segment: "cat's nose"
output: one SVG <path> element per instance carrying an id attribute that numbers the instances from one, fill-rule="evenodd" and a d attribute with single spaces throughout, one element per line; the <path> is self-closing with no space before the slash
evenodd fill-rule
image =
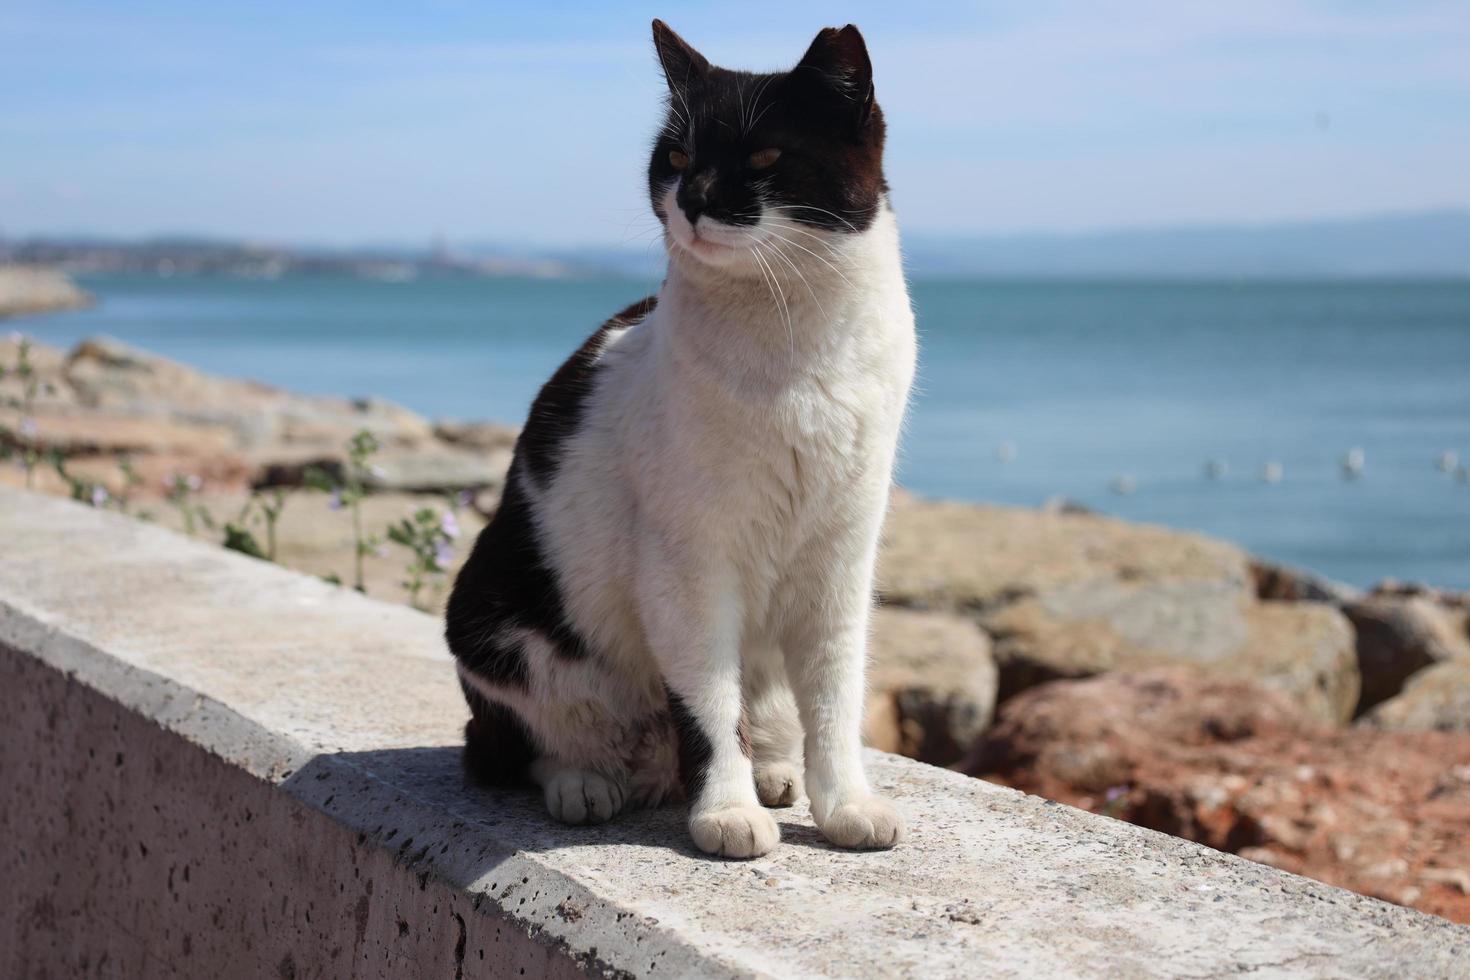
<path id="1" fill-rule="evenodd" d="M 692 226 L 696 223 L 700 215 L 709 208 L 711 190 L 715 175 L 710 170 L 690 177 L 681 187 L 678 196 L 678 204 Z"/>

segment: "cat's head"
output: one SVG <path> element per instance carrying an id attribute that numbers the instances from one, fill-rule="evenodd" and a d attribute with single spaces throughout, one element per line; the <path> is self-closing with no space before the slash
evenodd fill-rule
<path id="1" fill-rule="evenodd" d="M 878 214 L 886 189 L 881 167 L 885 125 L 874 95 L 871 66 L 864 41 L 856 26 L 822 29 L 796 67 L 786 73 L 758 74 L 715 67 L 660 20 L 652 22 L 655 46 L 669 89 L 667 122 L 657 136 L 649 165 L 649 187 L 654 211 L 665 226 L 672 257 L 732 269 L 757 267 L 754 248 L 770 262 L 773 247 L 796 260 L 830 247 L 832 238 L 863 233 Z"/>

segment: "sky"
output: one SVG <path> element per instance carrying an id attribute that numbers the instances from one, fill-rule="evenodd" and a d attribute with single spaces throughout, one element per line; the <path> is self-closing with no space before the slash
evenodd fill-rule
<path id="1" fill-rule="evenodd" d="M 642 177 L 664 90 L 650 45 L 649 20 L 660 15 L 718 65 L 758 69 L 790 67 L 822 25 L 856 22 L 867 38 L 889 130 L 887 173 L 904 227 L 929 233 L 998 234 L 1314 219 L 1470 205 L 1470 3 L 1457 2 L 1318 2 L 1314 0 L 1232 0 L 1228 2 L 824 3 L 795 0 L 730 3 L 206 2 L 80 4 L 57 0 L 0 0 L 0 234 L 205 235 L 279 243 L 502 242 L 545 246 L 637 244 L 654 234 Z"/>

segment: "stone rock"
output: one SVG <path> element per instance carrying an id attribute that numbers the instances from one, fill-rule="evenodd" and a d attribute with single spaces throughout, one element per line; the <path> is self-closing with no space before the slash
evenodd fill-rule
<path id="1" fill-rule="evenodd" d="M 231 451 L 237 442 L 229 428 L 212 425 L 187 424 L 167 419 L 142 419 L 79 411 L 73 406 L 48 406 L 39 406 L 32 417 L 34 428 L 33 443 L 44 450 L 56 450 L 67 456 L 134 453 L 167 453 L 183 455 L 207 455 Z M 21 421 L 21 409 L 0 407 L 0 426 L 18 431 Z"/>
<path id="2" fill-rule="evenodd" d="M 94 301 L 93 297 L 81 289 L 63 273 L 56 269 L 27 265 L 0 265 L 0 318 L 81 308 L 92 305 Z"/>
<path id="3" fill-rule="evenodd" d="M 1317 724 L 1278 694 L 1248 681 L 1216 678 L 1188 668 L 1165 668 L 1135 674 L 1116 673 L 1079 681 L 1059 681 L 1033 689 L 1000 706 L 996 722 L 961 767 L 972 774 L 1401 904 L 1470 922 L 1470 895 L 1463 886 L 1470 860 L 1470 735 L 1332 729 Z"/>
<path id="4" fill-rule="evenodd" d="M 958 761 L 991 721 L 996 701 L 997 675 L 988 637 L 966 618 L 951 614 L 880 608 L 875 613 L 870 648 L 869 689 L 865 733 L 869 745 L 937 765 L 948 765 Z"/>
<path id="5" fill-rule="evenodd" d="M 374 457 L 372 471 L 368 483 L 373 489 L 400 492 L 446 492 L 464 489 L 502 488 L 511 461 L 512 451 L 508 448 L 484 452 L 461 449 L 450 446 L 439 446 L 431 448 L 385 450 Z"/>
<path id="6" fill-rule="evenodd" d="M 201 424 L 224 427 L 233 432 L 240 448 L 249 449 L 275 444 L 299 444 L 338 448 L 360 429 L 372 432 L 383 445 L 417 445 L 433 439 L 428 421 L 388 402 L 300 396 L 268 385 L 213 376 L 105 337 L 82 341 L 68 357 L 64 375 L 82 406 L 119 416 L 168 419 L 188 424 Z"/>
<path id="7" fill-rule="evenodd" d="M 1343 611 L 1356 629 L 1356 653 L 1362 680 L 1362 695 L 1357 711 L 1362 713 L 1397 694 L 1411 676 L 1430 665 L 1454 659 L 1470 658 L 1470 610 L 1444 605 L 1427 595 L 1378 593 L 1344 606 Z"/>
<path id="8" fill-rule="evenodd" d="M 1359 726 L 1388 731 L 1430 731 L 1470 733 L 1470 659 L 1456 659 L 1428 667 L 1411 676 L 1401 692 L 1379 703 L 1358 721 Z"/>
<path id="9" fill-rule="evenodd" d="M 885 546 L 880 568 L 880 586 L 886 601 L 900 605 L 976 611 L 1005 604 L 1023 595 L 1040 595 L 1094 580 L 1123 581 L 1143 591 L 1152 585 L 1201 582 L 1245 596 L 1249 580 L 1246 555 L 1235 546 L 1201 536 L 1089 514 L 1053 513 L 895 496 L 885 531 Z"/>
<path id="10" fill-rule="evenodd" d="M 1248 639 L 1234 654 L 1214 662 L 1198 662 L 1198 666 L 1212 674 L 1255 681 L 1283 695 L 1318 720 L 1342 725 L 1352 718 L 1360 697 L 1360 683 L 1352 627 L 1338 610 L 1328 605 L 1311 602 L 1273 602 L 1246 607 L 1244 614 L 1248 627 Z"/>
<path id="11" fill-rule="evenodd" d="M 519 433 L 518 429 L 492 422 L 467 422 L 455 420 L 437 420 L 432 428 L 435 437 L 454 446 L 477 451 L 509 450 L 513 448 Z"/>
<path id="12" fill-rule="evenodd" d="M 1270 601 L 1305 601 L 1324 602 L 1339 605 L 1355 601 L 1363 595 L 1361 590 L 1303 570 L 1253 557 L 1249 562 L 1257 598 Z"/>
<path id="13" fill-rule="evenodd" d="M 1344 722 L 1351 718 L 1359 691 L 1351 630 L 1336 609 L 1320 604 L 1258 602 L 1244 553 L 1234 546 L 1199 536 L 1091 515 L 913 501 L 895 504 L 886 533 L 879 580 L 882 596 L 892 604 L 969 613 L 994 640 L 1002 700 L 1048 680 L 1173 663 L 1194 665 L 1222 676 L 1257 676 L 1324 721 Z"/>
<path id="14" fill-rule="evenodd" d="M 1376 597 L 1420 597 L 1429 599 L 1438 604 L 1452 608 L 1470 610 L 1470 592 L 1439 589 L 1420 583 L 1405 583 L 1390 579 L 1386 579 L 1374 585 L 1369 594 Z"/>

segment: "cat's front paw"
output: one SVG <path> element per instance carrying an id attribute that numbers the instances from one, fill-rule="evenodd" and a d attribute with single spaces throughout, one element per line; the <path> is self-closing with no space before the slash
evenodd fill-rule
<path id="1" fill-rule="evenodd" d="M 793 805 L 803 794 L 802 772 L 800 766 L 787 760 L 769 763 L 757 763 L 754 772 L 755 785 L 760 802 L 766 807 L 781 807 Z"/>
<path id="2" fill-rule="evenodd" d="M 623 808 L 625 797 L 622 787 L 615 782 L 595 773 L 581 770 L 565 770 L 555 774 L 546 783 L 544 789 L 546 805 L 552 817 L 561 822 L 569 824 L 596 824 L 609 820 Z"/>
<path id="3" fill-rule="evenodd" d="M 830 842 L 840 847 L 858 849 L 884 849 L 892 847 L 902 839 L 905 833 L 905 822 L 900 812 L 888 801 L 876 796 L 868 796 L 838 804 L 824 820 L 818 821 L 819 829 Z"/>
<path id="4" fill-rule="evenodd" d="M 779 830 L 774 819 L 762 807 L 750 805 L 737 805 L 692 816 L 689 825 L 691 835 L 697 847 L 706 853 L 732 858 L 755 858 L 769 853 L 779 841 Z"/>

